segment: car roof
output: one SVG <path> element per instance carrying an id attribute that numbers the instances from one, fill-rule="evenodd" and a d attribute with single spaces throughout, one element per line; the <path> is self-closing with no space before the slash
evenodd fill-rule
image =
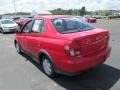
<path id="1" fill-rule="evenodd" d="M 51 19 L 60 18 L 64 18 L 71 17 L 71 15 L 47 15 L 43 16 L 36 16 L 35 19 L 43 18 L 46 19 Z"/>

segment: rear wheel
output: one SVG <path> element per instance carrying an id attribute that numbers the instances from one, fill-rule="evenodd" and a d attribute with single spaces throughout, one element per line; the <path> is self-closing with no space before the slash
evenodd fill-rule
<path id="1" fill-rule="evenodd" d="M 56 76 L 53 65 L 51 61 L 47 56 L 43 56 L 42 61 L 42 67 L 43 71 L 47 76 L 51 77 L 55 77 Z"/>
<path id="2" fill-rule="evenodd" d="M 18 53 L 21 53 L 21 49 L 18 43 L 16 41 L 15 46 Z"/>

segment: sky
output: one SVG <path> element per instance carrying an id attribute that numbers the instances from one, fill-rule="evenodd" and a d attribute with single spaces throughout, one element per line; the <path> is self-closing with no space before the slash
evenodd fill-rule
<path id="1" fill-rule="evenodd" d="M 74 8 L 78 9 L 82 7 L 83 6 L 87 7 L 86 8 L 86 10 L 90 11 L 99 10 L 109 9 L 109 10 L 113 9 L 111 10 L 120 10 L 120 0 L 4 0 L 0 0 L 0 14 L 9 13 L 13 13 L 15 11 L 14 8 L 14 1 L 15 1 L 16 10 L 19 12 L 21 11 L 26 12 L 30 12 L 35 11 L 37 12 L 46 11 L 58 8 L 69 9 L 74 9 Z"/>

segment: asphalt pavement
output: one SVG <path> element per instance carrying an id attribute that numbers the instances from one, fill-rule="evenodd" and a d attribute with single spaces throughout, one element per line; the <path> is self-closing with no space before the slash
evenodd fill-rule
<path id="1" fill-rule="evenodd" d="M 98 20 L 97 23 L 93 24 L 95 27 L 104 28 L 109 30 L 111 34 L 110 43 L 111 48 L 112 46 L 112 51 L 110 56 L 107 61 L 103 64 L 91 70 L 85 72 L 77 76 L 70 77 L 62 75 L 59 76 L 59 77 L 52 79 L 48 77 L 41 72 L 39 64 L 38 64 L 31 59 L 31 58 L 24 54 L 21 55 L 17 53 L 15 48 L 14 46 L 14 42 L 15 34 L 12 33 L 8 34 L 0 34 L 0 90 L 120 90 L 120 20 Z"/>

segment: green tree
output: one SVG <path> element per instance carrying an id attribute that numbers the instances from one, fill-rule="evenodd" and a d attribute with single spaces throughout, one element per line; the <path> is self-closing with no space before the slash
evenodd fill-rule
<path id="1" fill-rule="evenodd" d="M 2 19 L 2 15 L 0 15 L 0 19 Z"/>
<path id="2" fill-rule="evenodd" d="M 71 8 L 69 11 L 68 9 L 68 14 L 71 15 L 73 14 L 73 10 Z"/>
<path id="3" fill-rule="evenodd" d="M 83 6 L 80 11 L 80 15 L 82 16 L 86 14 L 86 11 L 85 6 Z"/>

